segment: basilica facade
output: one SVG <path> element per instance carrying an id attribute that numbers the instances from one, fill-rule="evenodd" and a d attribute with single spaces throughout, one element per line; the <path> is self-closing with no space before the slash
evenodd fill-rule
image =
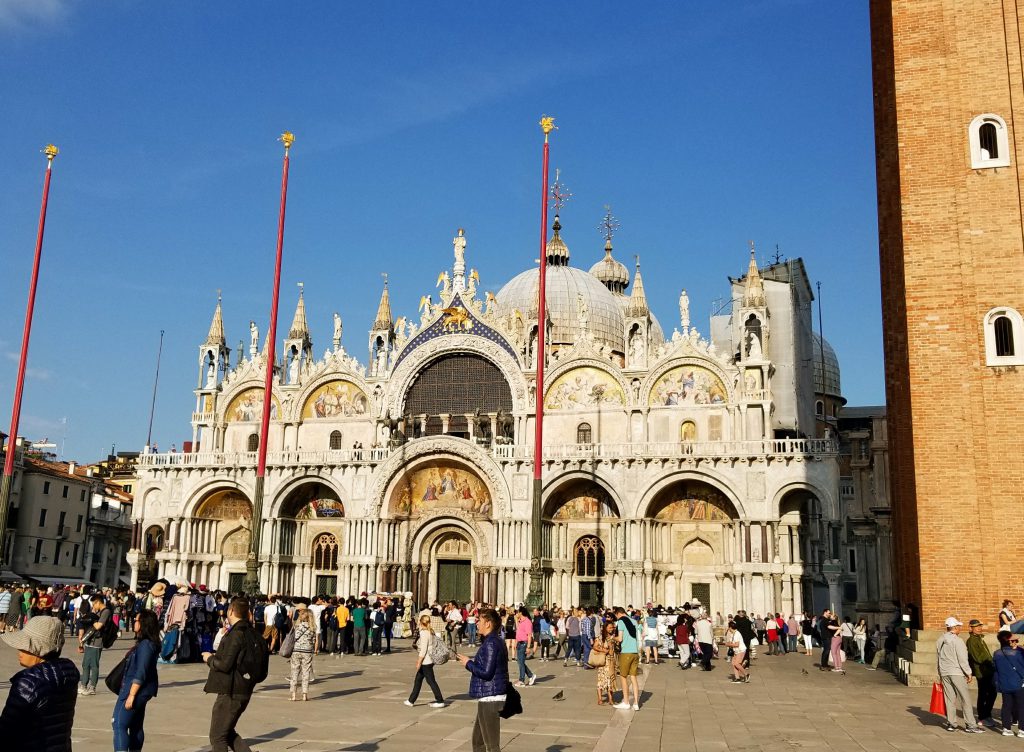
<path id="1" fill-rule="evenodd" d="M 274 377 L 264 506 L 259 520 L 252 520 L 268 344 L 252 324 L 248 351 L 230 358 L 219 300 L 208 335 L 200 348 L 192 442 L 186 452 L 140 456 L 131 553 L 134 586 L 163 575 L 230 590 L 241 590 L 254 525 L 260 525 L 259 581 L 266 592 L 302 594 L 411 591 L 418 603 L 451 599 L 509 603 L 524 601 L 530 585 L 539 269 L 529 268 L 494 293 L 477 290 L 478 273 L 468 267 L 466 238 L 461 230 L 453 241 L 454 263 L 437 277 L 436 290 L 420 300 L 418 317 L 393 317 L 386 283 L 369 334 L 366 364 L 344 351 L 337 314 L 331 348 L 315 356 L 301 293 Z M 811 290 L 800 259 L 759 269 L 752 250 L 746 274 L 728 281 L 731 305 L 710 320 L 705 333 L 691 319 L 685 290 L 679 297 L 679 320 L 668 333 L 649 309 L 639 265 L 631 271 L 615 259 L 610 236 L 590 271 L 574 267 L 557 217 L 547 251 L 542 530 L 545 601 L 563 604 L 679 604 L 697 597 L 714 611 L 796 611 L 840 602 L 837 442 L 815 429 L 817 344 L 811 325 Z"/>

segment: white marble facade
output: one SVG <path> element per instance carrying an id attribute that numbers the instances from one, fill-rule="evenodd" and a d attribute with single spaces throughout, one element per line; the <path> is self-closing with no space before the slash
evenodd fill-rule
<path id="1" fill-rule="evenodd" d="M 648 308 L 638 267 L 629 296 L 608 242 L 605 261 L 590 272 L 568 273 L 568 249 L 556 235 L 557 256 L 549 256 L 556 294 L 578 302 L 557 311 L 559 334 L 549 343 L 545 382 L 542 564 L 547 602 L 679 605 L 697 595 L 709 600 L 712 610 L 797 611 L 837 600 L 837 565 L 830 544 L 838 517 L 836 443 L 785 430 L 773 410 L 773 343 L 768 321 L 781 322 L 791 311 L 770 311 L 753 261 L 733 310 L 734 328 L 727 341 L 709 342 L 685 319 L 668 339 Z M 456 596 L 498 603 L 523 602 L 529 587 L 535 406 L 536 302 L 531 311 L 520 274 L 514 290 L 477 296 L 474 272 L 465 273 L 463 238 L 453 269 L 439 277 L 440 301 L 421 300 L 419 320 L 393 319 L 386 287 L 370 335 L 369 368 L 346 354 L 339 341 L 319 359 L 314 358 L 302 298 L 284 346 L 287 361 L 275 376 L 259 562 L 261 586 L 269 592 L 350 594 L 366 591 L 413 591 L 418 602 Z M 219 303 L 209 335 L 201 347 L 192 452 L 141 456 L 130 560 L 135 583 L 166 575 L 225 589 L 239 586 L 249 548 L 266 346 L 230 363 Z M 579 274 L 594 274 L 600 285 L 578 285 Z M 449 383 L 450 393 L 430 386 Z"/>

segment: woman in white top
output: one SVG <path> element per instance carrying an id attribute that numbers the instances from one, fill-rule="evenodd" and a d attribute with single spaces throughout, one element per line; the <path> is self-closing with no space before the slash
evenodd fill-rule
<path id="1" fill-rule="evenodd" d="M 728 631 L 725 640 L 724 645 L 732 650 L 732 666 L 734 674 L 731 681 L 745 683 L 749 682 L 749 674 L 747 670 L 743 665 L 747 648 L 742 636 L 736 628 L 735 622 L 730 621 L 728 625 Z"/>
<path id="2" fill-rule="evenodd" d="M 421 615 L 419 621 L 419 634 L 417 646 L 416 673 L 410 697 L 403 703 L 410 707 L 414 706 L 424 679 L 430 687 L 434 696 L 434 702 L 430 703 L 430 707 L 437 708 L 445 707 L 444 699 L 434 675 L 434 666 L 431 654 L 431 648 L 434 641 L 440 639 L 435 634 L 431 626 L 431 615 Z"/>
<path id="3" fill-rule="evenodd" d="M 867 637 L 867 624 L 865 619 L 861 618 L 854 627 L 853 632 L 854 641 L 857 647 L 858 654 L 857 663 L 861 664 L 865 664 L 865 656 Z"/>

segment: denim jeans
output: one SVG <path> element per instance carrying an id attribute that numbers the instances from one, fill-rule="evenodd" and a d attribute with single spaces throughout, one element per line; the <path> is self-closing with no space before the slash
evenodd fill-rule
<path id="1" fill-rule="evenodd" d="M 577 635 L 576 636 L 570 635 L 568 638 L 568 651 L 566 655 L 565 662 L 574 659 L 578 662 L 581 660 L 581 650 L 582 648 L 581 637 Z"/>
<path id="2" fill-rule="evenodd" d="M 585 666 L 588 665 L 588 661 L 592 646 L 592 640 L 590 636 L 586 635 L 581 635 L 582 656 L 582 660 Z"/>
<path id="3" fill-rule="evenodd" d="M 477 623 L 469 623 L 466 627 L 466 635 L 470 645 L 475 645 L 477 641 Z"/>
<path id="4" fill-rule="evenodd" d="M 137 751 L 143 749 L 144 735 L 143 729 L 147 700 L 140 701 L 136 699 L 131 710 L 126 709 L 124 705 L 125 701 L 119 697 L 115 704 L 112 721 L 114 750 L 118 752 Z"/>
<path id="5" fill-rule="evenodd" d="M 100 658 L 103 649 L 99 647 L 85 646 L 82 663 L 81 680 L 82 685 L 95 688 L 98 682 Z"/>
<path id="6" fill-rule="evenodd" d="M 521 642 L 516 643 L 516 657 L 519 669 L 519 681 L 523 682 L 528 678 L 535 676 L 526 664 L 527 642 Z"/>

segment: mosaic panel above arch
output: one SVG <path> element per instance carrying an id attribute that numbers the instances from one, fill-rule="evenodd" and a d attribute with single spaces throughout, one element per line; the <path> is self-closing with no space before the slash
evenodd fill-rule
<path id="1" fill-rule="evenodd" d="M 656 520 L 662 522 L 705 522 L 724 523 L 729 522 L 736 516 L 732 504 L 724 494 L 708 484 L 696 482 L 685 482 L 674 485 L 662 493 L 652 506 L 651 516 Z"/>
<path id="2" fill-rule="evenodd" d="M 231 400 L 225 413 L 225 422 L 254 422 L 262 420 L 264 392 L 263 387 L 254 387 L 242 391 Z M 272 395 L 271 408 L 271 419 L 276 420 L 280 414 L 280 404 L 276 396 Z"/>
<path id="3" fill-rule="evenodd" d="M 437 460 L 418 466 L 405 474 L 392 490 L 389 506 L 392 515 L 396 517 L 417 517 L 434 510 L 453 509 L 484 517 L 491 517 L 492 501 L 488 487 L 475 472 L 450 461 Z"/>
<path id="4" fill-rule="evenodd" d="M 545 398 L 545 410 L 570 410 L 591 408 L 602 405 L 625 405 L 625 396 L 619 383 L 608 373 L 602 369 L 590 366 L 571 369 L 558 377 L 548 388 Z"/>
<path id="5" fill-rule="evenodd" d="M 566 496 L 559 500 L 550 520 L 560 522 L 587 520 L 612 519 L 619 517 L 610 495 L 603 489 L 595 485 L 591 487 L 575 490 L 566 494 Z"/>
<path id="6" fill-rule="evenodd" d="M 200 504 L 194 516 L 198 518 L 226 520 L 252 520 L 252 507 L 248 499 L 241 493 L 232 488 L 213 492 Z"/>
<path id="7" fill-rule="evenodd" d="M 654 407 L 680 405 L 721 404 L 727 401 L 727 391 L 725 385 L 715 373 L 700 366 L 687 364 L 669 370 L 658 379 L 651 391 L 649 406 Z"/>
<path id="8" fill-rule="evenodd" d="M 331 418 L 359 416 L 366 414 L 369 408 L 369 401 L 367 396 L 360 387 L 350 381 L 344 380 L 336 380 L 324 384 L 315 390 L 306 400 L 303 406 L 301 414 L 302 419 Z"/>

